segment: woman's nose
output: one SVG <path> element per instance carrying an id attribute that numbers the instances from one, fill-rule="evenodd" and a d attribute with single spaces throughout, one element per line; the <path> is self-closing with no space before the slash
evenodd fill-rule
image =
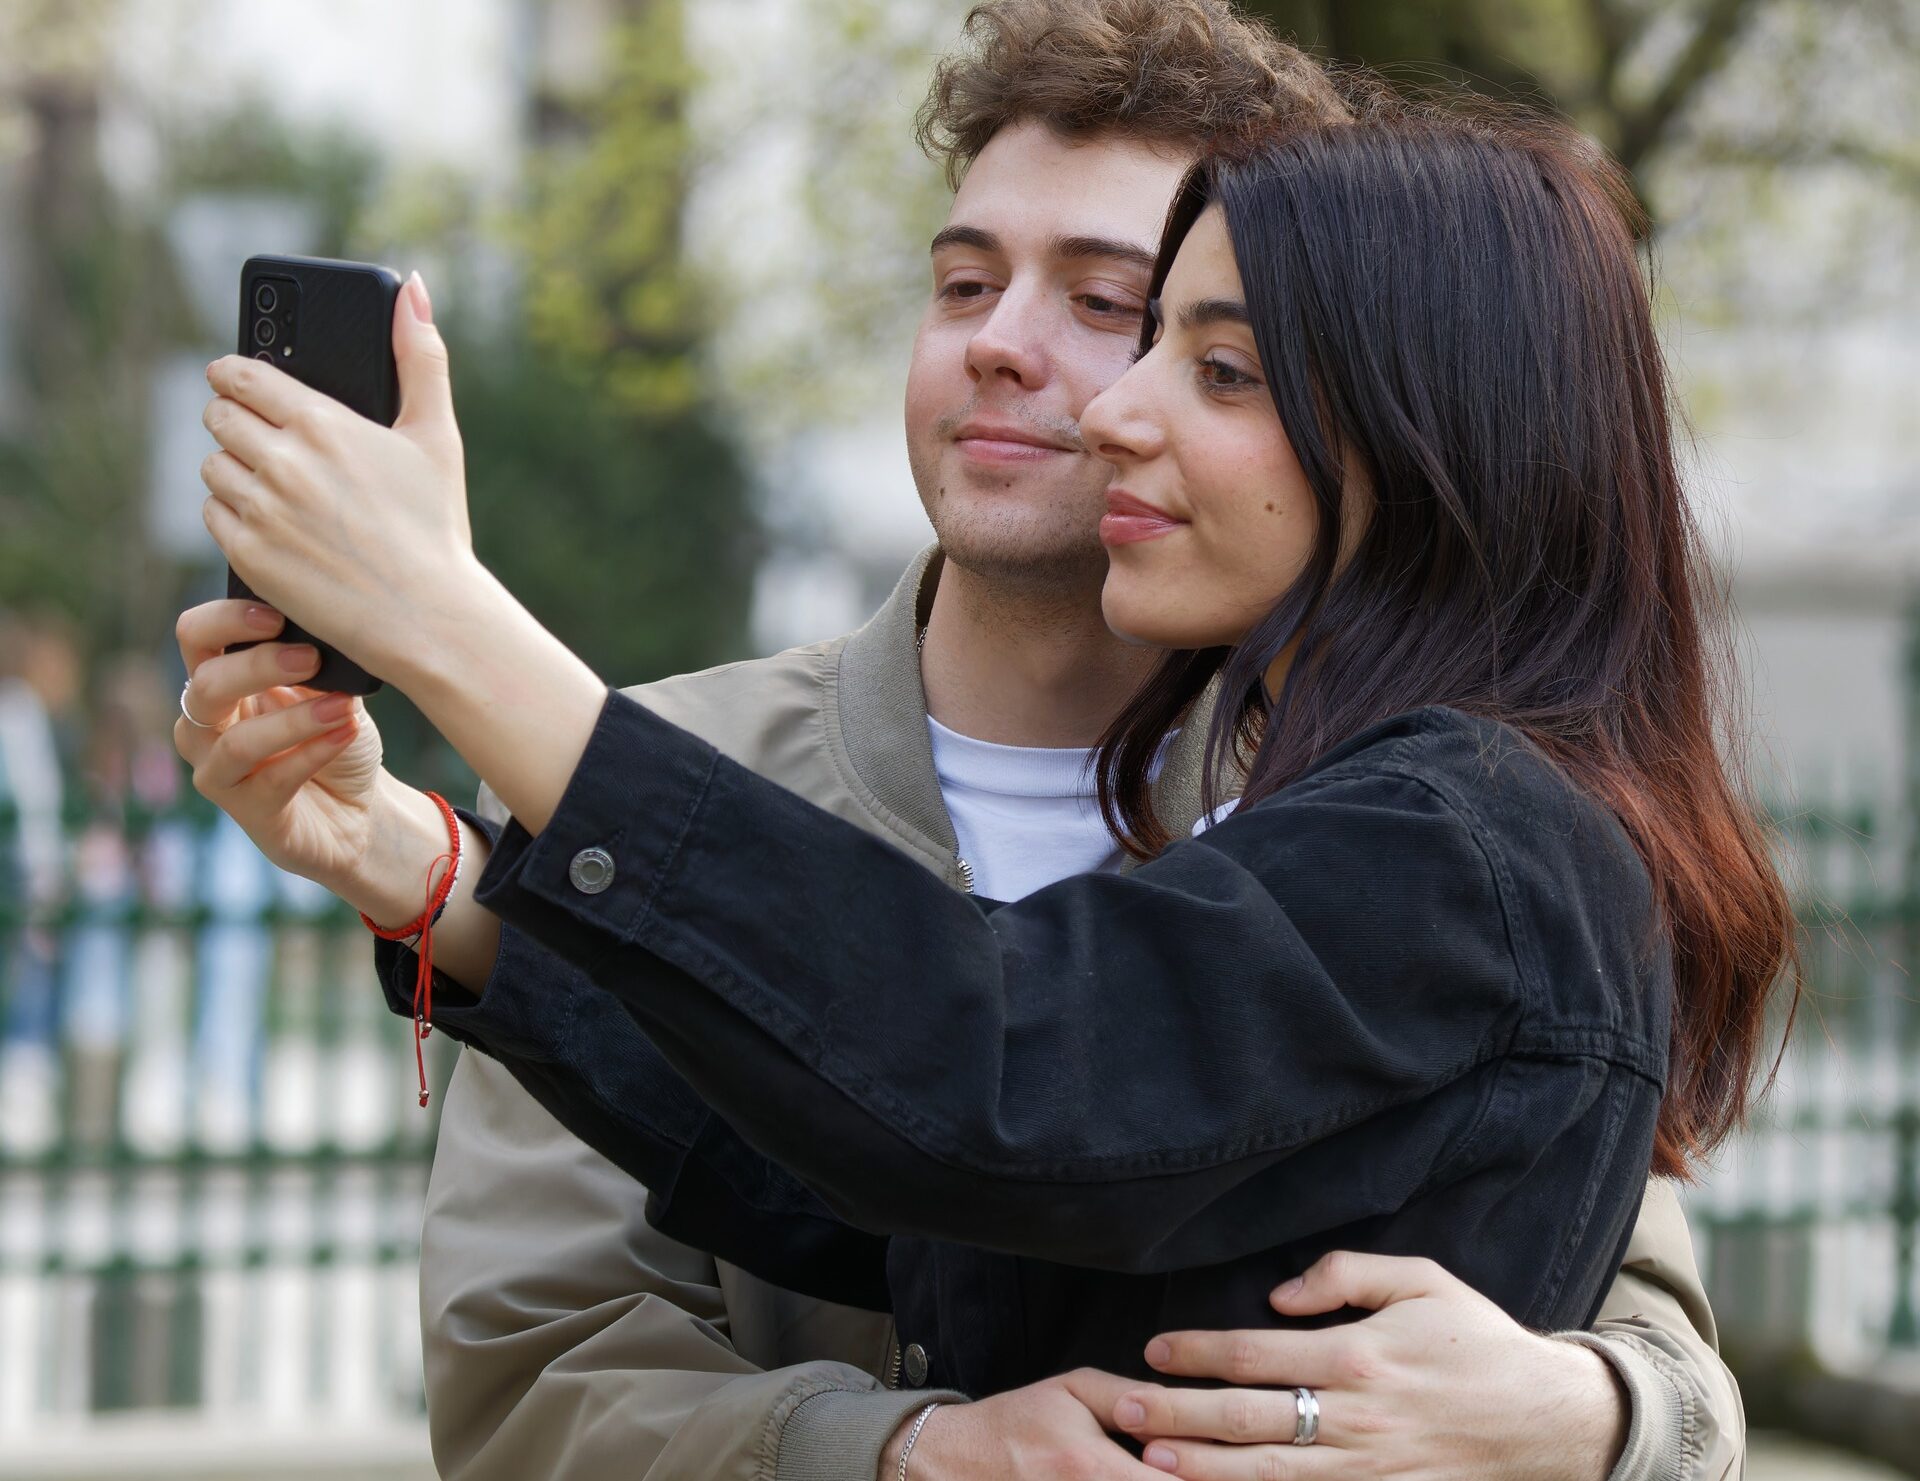
<path id="1" fill-rule="evenodd" d="M 1146 413 L 1144 404 L 1138 395 L 1140 364 L 1135 364 L 1117 381 L 1087 404 L 1079 421 L 1082 441 L 1089 452 L 1108 461 L 1118 462 L 1151 456 L 1160 441 L 1156 425 Z"/>

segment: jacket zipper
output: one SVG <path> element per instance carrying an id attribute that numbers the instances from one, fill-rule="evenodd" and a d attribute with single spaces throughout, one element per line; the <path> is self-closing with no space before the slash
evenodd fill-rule
<path id="1" fill-rule="evenodd" d="M 956 853 L 955 859 L 962 889 L 965 893 L 972 894 L 974 889 L 974 871 L 970 863 Z"/>

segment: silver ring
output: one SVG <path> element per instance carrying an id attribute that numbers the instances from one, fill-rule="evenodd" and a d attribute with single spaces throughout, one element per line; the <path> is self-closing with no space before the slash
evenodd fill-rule
<path id="1" fill-rule="evenodd" d="M 1293 1446 L 1309 1446 L 1317 1442 L 1320 1414 L 1319 1402 L 1313 1390 L 1303 1387 L 1297 1387 L 1293 1390 L 1296 1406 L 1296 1430 L 1292 1442 Z"/>
<path id="2" fill-rule="evenodd" d="M 179 702 L 182 715 L 194 726 L 205 729 L 216 729 L 219 727 L 198 721 L 189 711 L 186 704 L 186 698 L 190 683 L 190 678 L 182 689 Z"/>

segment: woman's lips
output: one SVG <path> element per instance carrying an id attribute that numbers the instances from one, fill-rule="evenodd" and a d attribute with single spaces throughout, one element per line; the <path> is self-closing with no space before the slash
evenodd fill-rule
<path id="1" fill-rule="evenodd" d="M 1186 521 L 1176 520 L 1150 505 L 1122 492 L 1109 490 L 1107 497 L 1108 511 L 1101 521 L 1100 537 L 1104 545 L 1113 546 L 1135 543 L 1160 537 L 1182 527 Z"/>

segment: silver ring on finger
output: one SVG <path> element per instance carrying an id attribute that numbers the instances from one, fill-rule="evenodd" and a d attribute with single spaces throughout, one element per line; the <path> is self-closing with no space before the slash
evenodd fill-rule
<path id="1" fill-rule="evenodd" d="M 1292 1390 L 1296 1407 L 1296 1429 L 1291 1443 L 1295 1446 L 1309 1446 L 1315 1444 L 1318 1438 L 1320 1418 L 1320 1408 L 1318 1398 L 1311 1388 L 1297 1387 Z"/>
<path id="2" fill-rule="evenodd" d="M 198 728 L 207 729 L 219 729 L 217 725 L 198 721 L 190 712 L 187 706 L 186 699 L 191 679 L 183 687 L 180 697 L 180 709 L 182 714 L 190 723 Z"/>

